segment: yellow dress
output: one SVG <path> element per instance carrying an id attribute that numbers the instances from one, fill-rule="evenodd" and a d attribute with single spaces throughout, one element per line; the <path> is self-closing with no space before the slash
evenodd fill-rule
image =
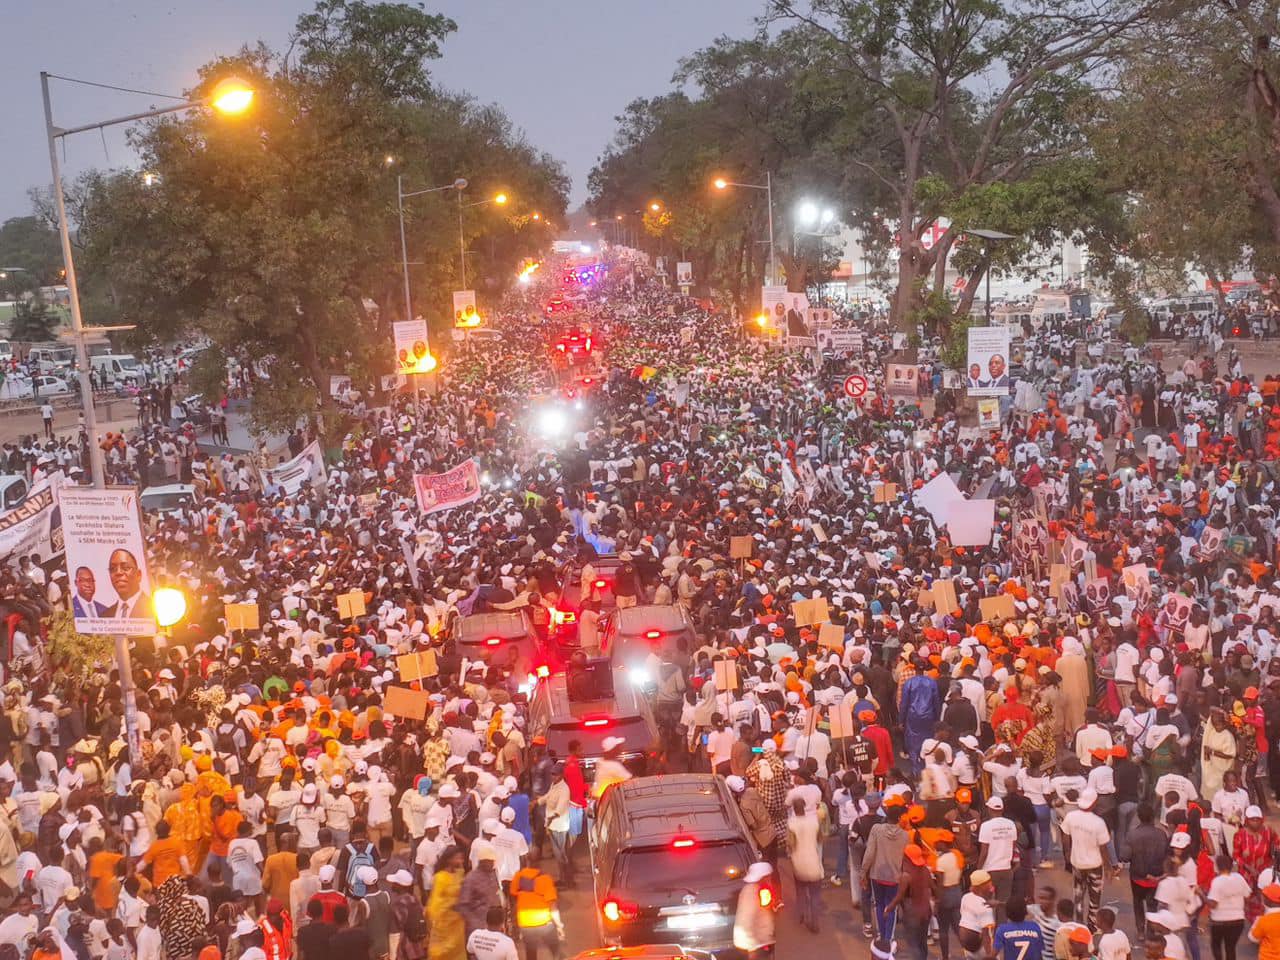
<path id="1" fill-rule="evenodd" d="M 428 960 L 466 960 L 464 921 L 455 906 L 460 893 L 462 878 L 461 872 L 447 871 L 436 871 L 426 913 L 430 924 L 430 937 L 428 947 Z"/>

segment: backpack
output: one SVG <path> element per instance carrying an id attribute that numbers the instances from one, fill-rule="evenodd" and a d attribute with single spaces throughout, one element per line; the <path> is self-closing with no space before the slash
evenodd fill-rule
<path id="1" fill-rule="evenodd" d="M 350 894 L 357 897 L 364 897 L 367 892 L 366 884 L 357 878 L 357 873 L 361 867 L 376 867 L 376 862 L 373 855 L 373 843 L 366 841 L 363 850 L 357 850 L 353 844 L 349 843 L 345 846 L 349 856 L 346 873 L 346 879 L 347 889 Z"/>

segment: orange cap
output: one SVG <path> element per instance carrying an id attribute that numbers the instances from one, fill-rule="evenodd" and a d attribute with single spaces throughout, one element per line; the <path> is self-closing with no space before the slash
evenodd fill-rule
<path id="1" fill-rule="evenodd" d="M 956 790 L 955 799 L 960 803 L 970 803 L 972 800 L 972 792 L 970 788 L 966 787 L 962 787 Z"/>
<path id="2" fill-rule="evenodd" d="M 1258 699 L 1259 695 L 1258 688 L 1251 686 L 1246 688 L 1243 694 L 1244 699 L 1248 700 L 1253 699 Z"/>
<path id="3" fill-rule="evenodd" d="M 1093 939 L 1093 935 L 1087 927 L 1083 926 L 1079 926 L 1072 929 L 1069 935 L 1070 941 L 1082 944 L 1092 945 Z"/>
<path id="4" fill-rule="evenodd" d="M 912 863 L 917 866 L 923 866 L 926 861 L 925 855 L 923 850 L 918 844 L 908 844 L 903 851 L 905 857 Z"/>

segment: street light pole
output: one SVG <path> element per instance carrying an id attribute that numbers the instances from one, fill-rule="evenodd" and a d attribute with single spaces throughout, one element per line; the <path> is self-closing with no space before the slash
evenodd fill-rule
<path id="1" fill-rule="evenodd" d="M 776 263 L 776 254 L 774 240 L 774 230 L 771 175 L 771 171 L 766 171 L 766 192 L 768 212 L 769 260 L 769 270 L 771 282 L 776 284 L 777 280 Z"/>
<path id="2" fill-rule="evenodd" d="M 239 113 L 246 109 L 253 98 L 252 90 L 231 80 L 224 80 L 208 99 L 197 101 L 183 101 L 174 105 L 71 128 L 58 128 L 53 120 L 48 72 L 41 71 L 41 87 L 55 203 L 75 344 L 82 407 L 89 450 L 92 482 L 95 489 L 104 489 L 106 485 L 104 458 L 98 441 L 96 410 L 90 381 L 86 337 L 78 294 L 78 288 L 59 160 L 56 147 L 57 140 L 78 133 L 141 120 L 209 105 L 225 113 Z M 137 704 L 127 636 L 117 634 L 113 639 L 125 714 L 125 731 L 131 765 L 141 761 Z M 132 327 L 97 327 L 99 331 L 128 329 Z"/>
<path id="3" fill-rule="evenodd" d="M 71 314 L 82 410 L 85 422 L 93 486 L 99 489 L 105 488 L 105 466 L 102 451 L 98 441 L 96 412 L 89 373 L 89 363 L 72 248 L 70 238 L 60 166 L 56 145 L 59 133 L 53 122 L 48 72 L 41 71 L 40 77 L 56 212 Z M 126 689 L 129 696 L 133 695 L 131 679 Z M 132 715 L 136 726 L 136 704 Z"/>
<path id="4" fill-rule="evenodd" d="M 461 189 L 457 192 L 458 200 L 458 216 L 459 238 L 460 262 L 460 279 L 461 277 L 460 289 L 466 290 L 466 268 L 465 255 L 466 257 L 463 211 L 464 213 L 463 194 Z"/>

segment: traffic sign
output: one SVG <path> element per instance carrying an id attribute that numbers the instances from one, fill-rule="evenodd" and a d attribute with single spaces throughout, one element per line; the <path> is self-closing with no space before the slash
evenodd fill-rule
<path id="1" fill-rule="evenodd" d="M 860 374 L 853 374 L 844 379 L 843 385 L 843 389 L 846 395 L 852 398 L 860 398 L 866 394 L 868 387 L 868 383 L 866 377 Z"/>

